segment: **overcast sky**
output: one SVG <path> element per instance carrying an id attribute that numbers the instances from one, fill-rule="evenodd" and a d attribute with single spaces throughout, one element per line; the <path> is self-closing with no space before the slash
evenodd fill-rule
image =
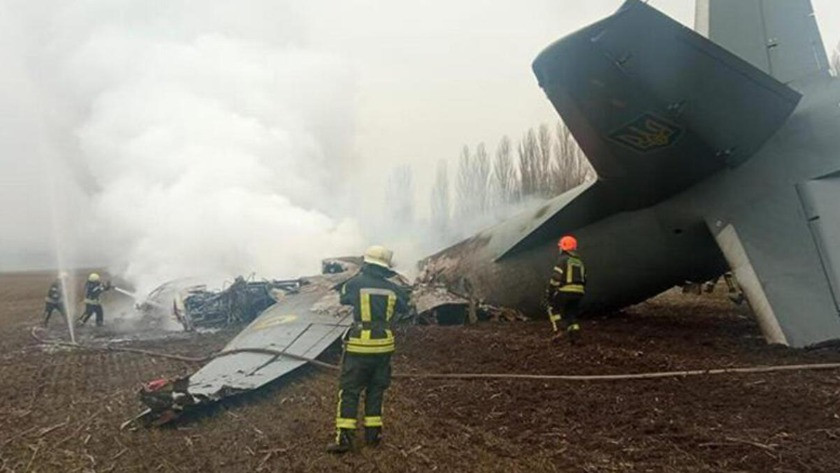
<path id="1" fill-rule="evenodd" d="M 114 67 L 132 71 L 140 67 L 133 62 L 145 43 L 158 47 L 179 38 L 189 43 L 195 31 L 220 25 L 217 34 L 251 41 L 239 67 L 255 69 L 248 56 L 294 45 L 308 54 L 297 69 L 313 74 L 310 81 L 293 80 L 277 103 L 306 109 L 298 118 L 342 137 L 320 145 L 324 153 L 337 155 L 342 162 L 325 161 L 347 174 L 364 208 L 377 208 L 383 179 L 394 165 L 413 165 L 419 213 L 424 213 L 433 169 L 439 159 L 455 160 L 462 145 L 485 142 L 491 151 L 502 134 L 517 137 L 526 129 L 558 118 L 536 82 L 529 66 L 537 54 L 551 42 L 613 12 L 622 3 L 617 0 L 522 0 L 515 2 L 477 2 L 470 0 L 381 1 L 371 0 L 245 1 L 210 9 L 210 2 L 183 0 L 171 4 L 105 0 L 63 4 L 59 9 L 47 1 L 0 0 L 0 131 L 0 269 L 52 265 L 55 221 L 64 222 L 59 227 L 92 227 L 98 233 L 127 230 L 97 226 L 89 208 L 91 195 L 100 193 L 103 183 L 89 177 L 101 164 L 87 160 L 79 138 L 90 135 L 91 126 L 119 114 L 119 107 L 100 117 L 102 98 L 94 93 L 102 72 L 118 77 Z M 813 0 L 825 43 L 835 46 L 840 39 L 840 4 L 835 0 Z M 649 3 L 690 27 L 693 23 L 694 0 L 653 0 Z M 88 37 L 94 29 L 106 44 L 128 45 L 126 50 L 113 49 L 116 58 L 93 58 L 92 54 L 110 54 L 107 47 L 90 48 Z M 132 36 L 124 42 L 113 29 L 144 30 L 143 43 Z M 272 55 L 266 75 L 282 73 L 283 55 Z M 64 60 L 72 55 L 58 75 L 47 65 Z M 151 63 L 167 68 L 182 67 L 158 58 Z M 308 210 L 311 203 L 292 197 L 292 203 Z M 251 98 L 271 104 L 274 98 L 259 94 Z M 319 101 L 318 107 L 307 109 L 299 101 Z M 122 94 L 147 89 L 118 87 Z M 218 57 L 240 58 L 233 49 Z M 147 40 L 158 33 L 169 42 Z M 253 2 L 255 13 L 242 15 L 240 9 L 250 9 Z M 268 122 L 286 121 L 289 117 L 269 117 Z M 206 70 L 225 70 L 224 63 Z M 118 18 L 117 23 L 106 21 L 109 15 Z M 348 205 L 344 202 L 333 205 L 336 210 Z M 319 140 L 315 131 L 306 140 Z"/>
<path id="2" fill-rule="evenodd" d="M 557 114 L 538 86 L 531 70 L 531 62 L 544 47 L 563 36 L 614 12 L 622 2 L 615 0 L 533 0 L 517 2 L 482 2 L 479 8 L 471 1 L 429 0 L 417 2 L 362 0 L 349 0 L 327 9 L 324 1 L 311 2 L 312 41 L 319 46 L 340 52 L 356 65 L 359 81 L 359 101 L 356 148 L 366 166 L 377 169 L 389 162 L 409 162 L 414 163 L 418 192 L 427 192 L 435 161 L 442 158 L 455 161 L 462 145 L 485 142 L 491 151 L 502 135 L 507 134 L 515 138 L 529 127 L 556 120 Z M 835 45 L 840 41 L 840 3 L 835 0 L 813 0 L 825 43 Z M 695 0 L 650 0 L 650 4 L 693 29 Z M 423 194 L 417 200 L 424 204 L 428 201 Z"/>

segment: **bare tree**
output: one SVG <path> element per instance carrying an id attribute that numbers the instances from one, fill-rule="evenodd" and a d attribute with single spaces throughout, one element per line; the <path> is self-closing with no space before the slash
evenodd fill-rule
<path id="1" fill-rule="evenodd" d="M 503 136 L 496 149 L 495 158 L 493 168 L 493 187 L 496 201 L 505 204 L 511 203 L 515 200 L 516 186 L 516 176 L 511 154 L 511 143 L 509 137 Z"/>
<path id="2" fill-rule="evenodd" d="M 537 160 L 537 149 L 538 147 L 536 135 L 533 129 L 529 129 L 518 145 L 520 184 L 521 197 L 523 198 L 535 195 L 538 191 Z"/>
<path id="3" fill-rule="evenodd" d="M 391 222 L 397 225 L 405 226 L 410 225 L 414 222 L 414 206 L 413 175 L 411 167 L 407 165 L 395 167 L 392 171 L 386 185 L 386 204 L 387 214 Z"/>
<path id="4" fill-rule="evenodd" d="M 580 149 L 570 130 L 563 122 L 559 121 L 555 128 L 556 144 L 552 168 L 552 188 L 555 195 L 565 192 L 594 177 L 594 171 Z"/>
<path id="5" fill-rule="evenodd" d="M 448 237 L 449 231 L 450 209 L 450 194 L 448 174 L 448 166 L 446 160 L 441 160 L 437 162 L 436 176 L 431 196 L 431 224 L 437 235 L 445 241 Z"/>
<path id="6" fill-rule="evenodd" d="M 460 155 L 458 167 L 457 196 L 458 200 L 456 205 L 458 218 L 469 220 L 484 214 L 488 210 L 487 192 L 490 170 L 490 163 L 485 146 L 482 142 L 476 148 L 475 155 L 471 155 L 468 147 L 464 146 Z"/>
<path id="7" fill-rule="evenodd" d="M 489 159 L 484 143 L 478 144 L 473 155 L 467 145 L 463 147 L 458 160 L 457 178 L 455 185 L 454 214 L 458 222 L 476 222 L 496 209 L 504 213 L 502 204 L 514 203 L 529 197 L 552 197 L 568 190 L 595 176 L 594 172 L 566 126 L 558 121 L 555 132 L 546 124 L 528 130 L 517 144 L 516 150 L 519 161 L 514 161 L 511 139 L 504 135 L 496 148 L 494 160 Z M 440 194 L 436 185 L 433 196 Z M 437 180 L 441 180 L 439 164 Z"/>
<path id="8" fill-rule="evenodd" d="M 455 205 L 457 218 L 464 218 L 473 214 L 474 210 L 473 199 L 473 172 L 469 147 L 465 145 L 462 149 L 458 162 L 458 172 L 456 186 L 456 194 L 457 200 Z"/>
<path id="9" fill-rule="evenodd" d="M 578 149 L 569 129 L 562 121 L 558 121 L 556 127 L 555 131 L 557 143 L 556 152 L 554 156 L 552 173 L 553 177 L 553 189 L 556 194 L 562 193 L 574 186 L 577 175 L 577 159 Z"/>
<path id="10" fill-rule="evenodd" d="M 474 206 L 479 213 L 483 215 L 488 211 L 490 207 L 487 194 L 490 171 L 490 161 L 488 157 L 484 143 L 482 142 L 477 147 L 472 166 L 473 170 L 473 178 L 472 178 Z"/>
<path id="11" fill-rule="evenodd" d="M 553 140 L 548 125 L 540 124 L 538 131 L 535 167 L 535 178 L 537 182 L 537 193 L 545 197 L 552 196 L 552 190 L 551 161 L 553 153 Z"/>

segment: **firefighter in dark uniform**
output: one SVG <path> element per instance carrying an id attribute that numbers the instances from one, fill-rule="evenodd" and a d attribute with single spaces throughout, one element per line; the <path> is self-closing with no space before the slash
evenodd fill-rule
<path id="1" fill-rule="evenodd" d="M 110 289 L 110 285 L 108 282 L 102 283 L 100 276 L 96 273 L 91 273 L 89 276 L 84 288 L 85 298 L 85 310 L 80 318 L 80 322 L 83 326 L 91 316 L 96 315 L 95 322 L 97 327 L 103 325 L 104 314 L 101 303 L 101 296 L 103 292 Z"/>
<path id="2" fill-rule="evenodd" d="M 65 304 L 63 300 L 64 285 L 67 278 L 67 274 L 62 272 L 56 280 L 50 285 L 45 301 L 44 318 L 43 323 L 44 327 L 47 327 L 53 311 L 57 311 L 66 318 L 66 313 Z"/>
<path id="3" fill-rule="evenodd" d="M 340 292 L 341 304 L 353 306 L 354 323 L 345 336 L 345 348 L 339 385 L 335 442 L 327 447 L 329 453 L 343 453 L 354 449 L 355 436 L 360 394 L 365 390 L 365 411 L 364 415 L 365 441 L 367 445 L 376 446 L 381 440 L 383 421 L 382 414 L 383 394 L 390 384 L 391 372 L 390 360 L 395 348 L 394 338 L 389 326 L 395 314 L 407 312 L 408 298 L 405 289 L 387 279 L 395 274 L 391 269 L 392 251 L 380 246 L 372 246 L 365 252 L 363 265 L 359 273 L 342 285 Z"/>
<path id="4" fill-rule="evenodd" d="M 547 294 L 549 318 L 557 338 L 562 336 L 559 324 L 561 322 L 570 342 L 574 344 L 579 340 L 580 332 L 580 326 L 578 320 L 580 302 L 584 295 L 586 282 L 586 272 L 584 264 L 577 252 L 577 242 L 575 237 L 566 235 L 559 240 L 558 245 L 561 253 L 554 267 Z"/>

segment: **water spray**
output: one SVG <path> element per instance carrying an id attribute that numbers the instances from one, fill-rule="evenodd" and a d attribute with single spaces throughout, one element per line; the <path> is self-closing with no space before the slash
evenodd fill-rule
<path id="1" fill-rule="evenodd" d="M 64 313 L 70 337 L 71 343 L 76 344 L 74 321 L 75 304 L 74 299 L 75 293 L 70 289 L 72 277 L 67 269 L 66 251 L 62 244 L 67 236 L 61 232 L 66 229 L 59 220 L 60 216 L 59 207 L 61 201 L 60 190 L 64 190 L 53 167 L 46 165 L 46 150 L 41 147 L 40 154 L 45 171 L 53 183 L 50 187 L 52 236 L 56 257 L 56 263 L 58 270 L 59 284 L 63 303 Z"/>
<path id="2" fill-rule="evenodd" d="M 63 303 L 65 316 L 68 329 L 70 336 L 71 342 L 75 344 L 76 342 L 74 326 L 73 322 L 74 318 L 72 313 L 75 305 L 70 297 L 68 289 L 70 277 L 68 276 L 64 277 L 60 277 L 60 281 L 61 295 Z M 61 253 L 59 250 L 59 260 L 61 264 Z M 64 266 L 59 263 L 60 268 Z M 60 274 L 64 275 L 63 270 Z"/>
<path id="3" fill-rule="evenodd" d="M 125 289 L 115 286 L 111 286 L 115 291 L 132 298 L 133 300 L 138 301 L 140 300 L 139 296 L 135 293 L 133 293 Z M 161 309 L 167 309 L 162 305 L 149 299 L 145 299 L 142 303 L 151 305 Z"/>

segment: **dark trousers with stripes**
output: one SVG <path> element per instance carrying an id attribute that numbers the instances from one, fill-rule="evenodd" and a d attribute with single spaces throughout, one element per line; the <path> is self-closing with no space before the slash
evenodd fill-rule
<path id="1" fill-rule="evenodd" d="M 64 317 L 66 313 L 63 303 L 59 302 L 49 302 L 49 301 L 45 303 L 44 320 L 43 322 L 46 326 L 48 323 L 53 311 L 58 311 Z"/>
<path id="2" fill-rule="evenodd" d="M 560 315 L 563 326 L 567 329 L 572 325 L 577 324 L 580 311 L 580 304 L 583 294 L 577 293 L 556 291 L 552 296 L 550 302 L 553 313 Z"/>
<path id="3" fill-rule="evenodd" d="M 81 317 L 81 321 L 83 324 L 87 322 L 92 315 L 95 315 L 96 326 L 100 326 L 103 324 L 104 314 L 102 306 L 99 304 L 85 304 L 85 310 Z"/>
<path id="4" fill-rule="evenodd" d="M 385 391 L 390 385 L 391 375 L 391 354 L 359 354 L 346 352 L 344 356 L 340 378 L 340 385 L 336 424 L 338 429 L 352 429 L 356 427 L 356 421 L 361 392 L 365 390 L 365 427 L 382 427 L 382 415 L 383 399 Z"/>

